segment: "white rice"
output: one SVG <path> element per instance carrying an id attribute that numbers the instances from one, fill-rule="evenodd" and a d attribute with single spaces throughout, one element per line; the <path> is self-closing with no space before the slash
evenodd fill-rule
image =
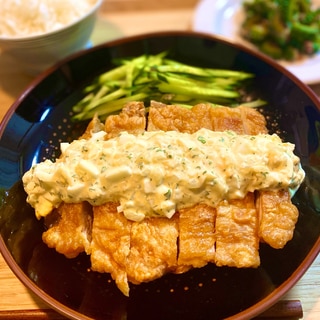
<path id="1" fill-rule="evenodd" d="M 98 0 L 13 0 L 1 0 L 0 11 L 0 36 L 5 37 L 21 37 L 40 34 L 59 29 L 62 27 L 75 21 L 80 17 L 86 14 Z"/>

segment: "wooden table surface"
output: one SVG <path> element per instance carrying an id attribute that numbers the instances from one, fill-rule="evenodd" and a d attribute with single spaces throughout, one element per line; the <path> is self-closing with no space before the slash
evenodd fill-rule
<path id="1" fill-rule="evenodd" d="M 125 36 L 154 31 L 173 30 L 186 30 L 192 28 L 192 21 L 197 0 L 163 0 L 155 2 L 144 0 L 107 0 L 103 5 L 100 11 L 97 25 L 92 37 L 93 44 Z M 21 284 L 6 264 L 0 255 L 0 318 L 1 312 L 12 311 L 42 309 L 48 309 L 47 305 Z M 320 256 L 318 256 L 311 267 L 295 286 L 288 292 L 284 299 L 297 299 L 301 301 L 304 313 L 304 319 L 313 320 L 320 319 Z M 11 58 L 0 51 L 0 121 L 11 105 L 32 80 L 32 77 L 24 74 L 16 66 L 14 62 Z M 310 86 L 320 98 L 320 83 Z"/>

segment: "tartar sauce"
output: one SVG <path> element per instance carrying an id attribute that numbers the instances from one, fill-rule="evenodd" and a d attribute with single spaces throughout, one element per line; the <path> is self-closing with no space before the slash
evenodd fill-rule
<path id="1" fill-rule="evenodd" d="M 35 209 L 37 217 L 46 216 L 62 202 L 71 203 L 87 201 L 93 205 L 100 205 L 110 201 L 116 201 L 120 203 L 118 208 L 129 220 L 140 221 L 147 216 L 164 216 L 170 218 L 178 209 L 200 203 L 215 206 L 222 200 L 238 199 L 253 191 L 286 188 L 296 189 L 304 179 L 305 174 L 300 165 L 299 158 L 293 153 L 294 145 L 290 143 L 283 143 L 277 135 L 238 135 L 232 131 L 214 132 L 204 128 L 193 134 L 157 131 L 134 135 L 124 132 L 117 137 L 109 140 L 104 140 L 105 132 L 97 132 L 88 140 L 76 140 L 71 143 L 61 143 L 61 157 L 54 162 L 47 160 L 33 166 L 23 177 L 24 187 L 28 195 L 27 200 Z"/>

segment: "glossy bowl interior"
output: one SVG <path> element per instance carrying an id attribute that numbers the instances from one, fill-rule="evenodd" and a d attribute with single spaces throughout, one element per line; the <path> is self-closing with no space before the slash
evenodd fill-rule
<path id="1" fill-rule="evenodd" d="M 33 75 L 35 75 L 43 71 L 58 61 L 75 52 L 86 48 L 89 44 L 90 35 L 91 35 L 95 24 L 98 10 L 101 6 L 102 0 L 97 0 L 90 10 L 90 11 L 75 21 L 57 30 L 38 35 L 16 38 L 0 37 L 0 48 L 14 58 L 19 65 L 19 67 L 27 73 Z"/>
<path id="2" fill-rule="evenodd" d="M 0 249 L 9 266 L 23 283 L 51 307 L 72 319 L 209 319 L 248 319 L 257 315 L 280 299 L 301 277 L 318 254 L 320 246 L 320 184 L 319 130 L 320 112 L 320 102 L 310 89 L 286 70 L 271 60 L 245 48 L 208 35 L 189 32 L 167 32 L 137 36 L 113 41 L 74 55 L 38 77 L 15 102 L 1 124 L 0 135 L 0 154 L 2 205 L 0 211 Z M 116 287 L 108 274 L 89 272 L 90 262 L 88 256 L 82 255 L 74 259 L 67 259 L 42 243 L 41 234 L 44 229 L 43 223 L 35 219 L 33 210 L 24 202 L 26 197 L 21 184 L 21 176 L 33 163 L 58 156 L 59 142 L 77 138 L 87 124 L 70 122 L 71 108 L 82 96 L 82 88 L 98 74 L 111 68 L 113 58 L 159 53 L 167 49 L 171 57 L 179 61 L 200 66 L 242 70 L 255 73 L 256 77 L 247 94 L 264 99 L 269 103 L 261 110 L 267 118 L 270 132 L 276 132 L 285 140 L 296 144 L 296 153 L 300 158 L 307 175 L 305 181 L 293 199 L 300 212 L 293 239 L 281 250 L 275 250 L 262 243 L 260 248 L 261 266 L 256 269 L 219 268 L 212 264 L 200 269 L 195 269 L 182 275 L 169 274 L 155 281 L 137 286 L 132 285 L 129 298 L 124 297 Z"/>

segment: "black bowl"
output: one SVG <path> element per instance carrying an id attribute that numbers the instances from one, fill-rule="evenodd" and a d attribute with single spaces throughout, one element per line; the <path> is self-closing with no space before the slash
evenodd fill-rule
<path id="1" fill-rule="evenodd" d="M 2 194 L 0 216 L 0 226 L 1 230 L 0 249 L 9 266 L 23 283 L 50 306 L 66 316 L 75 319 L 91 318 L 102 319 L 216 319 L 228 318 L 247 319 L 257 315 L 272 305 L 294 285 L 305 272 L 318 254 L 320 246 L 320 201 L 319 190 L 320 172 L 319 141 L 320 102 L 310 89 L 281 66 L 270 59 L 248 49 L 205 34 L 189 32 L 167 32 L 142 35 L 110 42 L 76 54 L 39 76 L 15 102 L 1 124 L 0 137 L 0 186 Z M 256 269 L 219 268 L 212 264 L 200 269 L 195 269 L 182 275 L 169 274 L 155 281 L 137 286 L 131 286 L 130 299 L 123 296 L 108 275 L 88 271 L 90 264 L 88 257 L 83 254 L 74 259 L 67 259 L 42 243 L 41 234 L 44 229 L 42 221 L 35 220 L 33 211 L 25 202 L 26 196 L 21 185 L 21 176 L 33 163 L 58 156 L 59 141 L 70 141 L 80 135 L 87 124 L 70 122 L 71 107 L 82 97 L 82 88 L 101 72 L 109 69 L 113 58 L 135 56 L 147 53 L 155 54 L 168 49 L 174 59 L 199 66 L 241 70 L 254 73 L 256 77 L 249 94 L 266 100 L 268 104 L 262 110 L 267 118 L 270 132 L 276 132 L 285 140 L 296 144 L 296 154 L 300 157 L 306 173 L 306 179 L 293 200 L 300 212 L 293 239 L 281 251 L 262 244 L 260 250 L 261 266 Z"/>

